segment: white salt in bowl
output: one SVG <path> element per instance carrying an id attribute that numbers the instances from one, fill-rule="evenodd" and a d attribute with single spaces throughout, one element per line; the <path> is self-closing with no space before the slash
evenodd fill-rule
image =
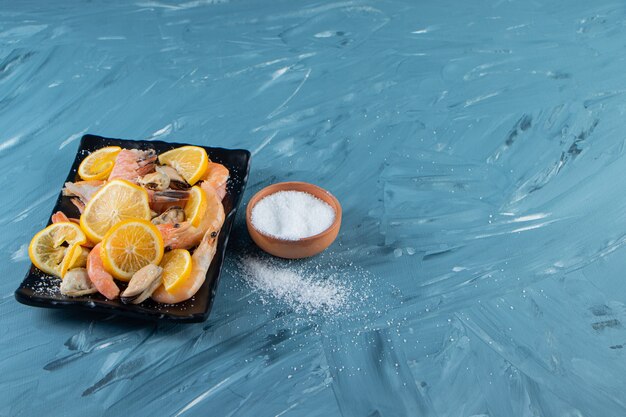
<path id="1" fill-rule="evenodd" d="M 306 182 L 283 182 L 271 185 L 262 189 L 249 200 L 246 211 L 246 221 L 248 230 L 252 239 L 261 249 L 270 254 L 281 258 L 294 259 L 310 257 L 320 253 L 333 243 L 337 236 L 341 225 L 342 210 L 338 200 L 330 193 L 322 188 Z M 322 232 L 312 236 L 295 240 L 286 240 L 265 234 L 255 228 L 251 219 L 254 206 L 262 199 L 280 191 L 299 191 L 307 193 L 327 203 L 333 210 L 335 214 L 333 223 Z"/>

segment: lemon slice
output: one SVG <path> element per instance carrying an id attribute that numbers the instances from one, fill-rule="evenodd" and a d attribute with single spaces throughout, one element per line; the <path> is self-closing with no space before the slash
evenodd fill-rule
<path id="1" fill-rule="evenodd" d="M 146 190 L 125 180 L 118 179 L 110 181 L 106 184 L 92 196 L 86 205 L 83 213 L 80 218 L 80 223 L 81 227 L 90 240 L 96 243 L 101 241 L 108 230 L 113 226 L 121 221 L 132 218 L 150 220 L 150 214 L 149 199 Z"/>
<path id="2" fill-rule="evenodd" d="M 109 230 L 102 241 L 101 252 L 103 263 L 106 270 L 116 278 L 125 281 L 130 280 L 135 272 L 149 264 L 159 264 L 163 256 L 164 250 L 163 240 L 159 231 L 150 221 L 138 219 L 121 221 Z"/>
<path id="3" fill-rule="evenodd" d="M 87 259 L 90 252 L 89 249 L 79 245 L 75 245 L 74 249 L 72 252 L 72 257 L 68 269 L 71 269 L 81 267 L 85 267 L 87 263 Z"/>
<path id="4" fill-rule="evenodd" d="M 30 259 L 35 266 L 44 272 L 59 277 L 63 277 L 65 273 L 69 268 L 74 257 L 74 253 L 81 244 L 86 243 L 87 238 L 78 225 L 70 222 L 61 222 L 52 224 L 36 234 L 31 241 L 28 249 Z"/>
<path id="5" fill-rule="evenodd" d="M 163 258 L 160 265 L 163 269 L 163 282 L 166 291 L 174 291 L 178 288 L 190 277 L 192 269 L 192 259 L 190 253 L 184 249 L 175 249 L 164 254 Z"/>
<path id="6" fill-rule="evenodd" d="M 158 159 L 161 164 L 168 165 L 174 168 L 190 185 L 194 185 L 197 181 L 201 179 L 208 167 L 209 159 L 205 149 L 195 146 L 183 146 L 169 151 L 159 155 Z"/>
<path id="7" fill-rule="evenodd" d="M 106 180 L 111 172 L 118 154 L 121 150 L 121 148 L 117 146 L 111 146 L 109 147 L 102 148 L 87 156 L 81 163 L 78 169 L 79 176 L 84 180 Z"/>
<path id="8" fill-rule="evenodd" d="M 206 194 L 199 186 L 195 186 L 190 189 L 189 195 L 189 199 L 186 204 L 184 209 L 185 215 L 186 220 L 190 222 L 194 227 L 198 227 L 199 224 L 207 209 L 208 201 Z"/>

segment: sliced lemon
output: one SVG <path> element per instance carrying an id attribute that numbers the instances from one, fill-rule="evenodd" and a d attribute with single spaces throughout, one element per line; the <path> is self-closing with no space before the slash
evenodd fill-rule
<path id="1" fill-rule="evenodd" d="M 81 163 L 78 169 L 79 176 L 84 180 L 106 180 L 111 172 L 118 154 L 121 150 L 121 148 L 117 146 L 111 146 L 109 147 L 102 148 L 87 156 Z"/>
<path id="2" fill-rule="evenodd" d="M 191 185 L 193 185 L 202 178 L 208 167 L 209 159 L 205 149 L 197 146 L 183 146 L 169 151 L 159 155 L 158 159 L 161 164 L 168 165 L 176 169 L 181 176 Z"/>
<path id="3" fill-rule="evenodd" d="M 184 249 L 175 249 L 164 254 L 163 258 L 160 265 L 163 269 L 163 282 L 166 291 L 174 291 L 178 288 L 190 277 L 192 269 L 192 259 L 190 253 Z"/>
<path id="4" fill-rule="evenodd" d="M 119 222 L 106 233 L 101 245 L 102 260 L 106 270 L 116 278 L 127 282 L 139 269 L 149 264 L 159 264 L 163 256 L 164 250 L 164 244 L 160 232 L 150 221 L 139 219 L 132 219 Z"/>
<path id="5" fill-rule="evenodd" d="M 65 273 L 69 268 L 74 257 L 74 253 L 81 244 L 86 243 L 87 238 L 78 225 L 70 222 L 60 222 L 52 224 L 36 234 L 31 241 L 29 247 L 29 256 L 33 264 L 38 268 L 44 272 L 59 277 L 63 277 Z"/>
<path id="6" fill-rule="evenodd" d="M 96 243 L 101 241 L 110 228 L 121 221 L 133 218 L 149 220 L 150 216 L 149 198 L 146 190 L 125 180 L 115 179 L 106 184 L 92 196 L 86 205 L 83 213 L 80 218 L 80 223 L 81 227 L 90 240 Z"/>
<path id="7" fill-rule="evenodd" d="M 87 263 L 87 259 L 90 252 L 90 250 L 83 246 L 76 245 L 72 253 L 72 258 L 69 265 L 69 269 L 81 267 L 85 267 Z"/>
<path id="8" fill-rule="evenodd" d="M 198 226 L 207 209 L 208 201 L 206 193 L 198 186 L 195 186 L 190 189 L 189 198 L 186 204 L 184 209 L 185 215 L 186 220 L 190 222 L 194 227 Z"/>

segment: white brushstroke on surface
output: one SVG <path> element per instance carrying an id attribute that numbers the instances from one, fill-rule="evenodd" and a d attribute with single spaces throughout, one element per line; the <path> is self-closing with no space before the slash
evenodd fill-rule
<path id="1" fill-rule="evenodd" d="M 1 153 L 15 146 L 19 143 L 21 139 L 21 135 L 18 135 L 4 141 L 0 143 L 0 153 Z"/>
<path id="2" fill-rule="evenodd" d="M 71 135 L 62 142 L 59 146 L 59 150 L 64 148 L 71 143 L 81 138 L 88 130 L 88 127 L 80 132 L 75 133 Z"/>

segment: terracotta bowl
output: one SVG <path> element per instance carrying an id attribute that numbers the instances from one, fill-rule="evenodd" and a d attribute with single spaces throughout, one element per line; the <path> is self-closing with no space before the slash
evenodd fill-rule
<path id="1" fill-rule="evenodd" d="M 337 199 L 327 191 L 313 184 L 302 182 L 282 182 L 265 187 L 253 196 L 248 203 L 246 211 L 246 221 L 248 230 L 252 239 L 261 249 L 270 254 L 281 258 L 294 259 L 310 257 L 320 253 L 333 243 L 337 236 L 340 228 L 342 213 L 341 207 Z M 280 191 L 302 191 L 310 194 L 329 204 L 335 210 L 335 219 L 330 227 L 317 235 L 297 240 L 285 240 L 263 234 L 254 228 L 251 221 L 251 214 L 254 207 L 262 198 Z"/>

